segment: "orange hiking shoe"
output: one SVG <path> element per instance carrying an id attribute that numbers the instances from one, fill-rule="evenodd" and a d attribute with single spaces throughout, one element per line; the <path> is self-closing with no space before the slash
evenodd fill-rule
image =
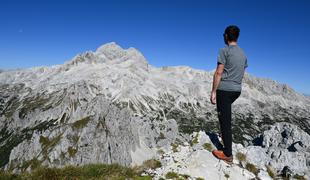
<path id="1" fill-rule="evenodd" d="M 212 153 L 214 156 L 221 160 L 225 161 L 226 163 L 231 165 L 233 162 L 233 157 L 232 155 L 228 157 L 229 156 L 226 156 L 222 150 L 213 150 Z"/>

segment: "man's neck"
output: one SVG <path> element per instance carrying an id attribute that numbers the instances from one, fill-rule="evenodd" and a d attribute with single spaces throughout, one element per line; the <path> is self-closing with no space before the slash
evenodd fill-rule
<path id="1" fill-rule="evenodd" d="M 228 42 L 228 45 L 237 45 L 237 42 L 233 41 L 232 42 Z"/>

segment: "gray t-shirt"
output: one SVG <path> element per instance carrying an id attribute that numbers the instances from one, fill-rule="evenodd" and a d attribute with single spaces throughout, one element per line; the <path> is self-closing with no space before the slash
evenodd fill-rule
<path id="1" fill-rule="evenodd" d="M 224 64 L 224 70 L 221 79 L 220 83 L 217 89 L 221 90 L 230 91 L 236 91 L 241 92 L 241 87 L 242 79 L 244 75 L 245 69 L 248 65 L 246 56 L 243 50 L 237 45 L 230 45 L 220 49 L 217 60 L 218 63 Z"/>

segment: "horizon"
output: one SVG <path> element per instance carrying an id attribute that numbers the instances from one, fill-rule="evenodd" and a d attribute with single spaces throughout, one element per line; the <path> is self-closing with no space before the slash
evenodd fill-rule
<path id="1" fill-rule="evenodd" d="M 36 66 L 23 68 L 5 69 L 0 69 L 0 71 L 1 73 L 1 70 L 6 71 L 22 70 L 27 69 L 36 68 L 45 67 L 49 68 L 48 67 L 60 65 L 64 65 L 65 62 L 73 60 L 74 57 L 72 57 L 72 58 L 68 60 L 63 62 L 64 63 L 48 65 Z M 172 65 L 167 67 L 176 66 L 188 66 L 193 69 L 196 70 L 201 70 L 209 72 L 213 71 L 216 69 L 208 70 L 210 71 L 203 69 L 195 68 L 191 66 L 187 65 Z M 129 48 L 131 48 L 130 47 L 126 48 L 123 47 L 123 46 L 116 42 L 106 42 L 98 47 L 98 48 L 103 45 L 111 43 L 115 43 L 121 47 L 121 48 L 125 50 Z M 274 80 L 276 82 L 281 84 L 285 84 L 286 83 L 279 82 L 275 80 L 268 77 L 260 77 L 255 75 L 254 76 L 258 78 Z M 295 91 L 302 94 L 306 96 L 310 96 L 310 94 L 308 94 L 296 91 L 293 87 L 289 86 L 290 87 L 294 89 L 294 91 Z M 87 51 L 90 51 L 95 52 L 97 48 L 94 50 L 87 50 L 83 52 L 76 54 L 78 55 L 83 53 Z M 165 66 L 167 65 L 160 66 L 156 66 L 151 64 L 151 65 L 157 67 L 155 68 L 160 68 Z M 252 74 L 246 71 L 245 73 L 247 73 L 251 75 L 254 75 Z M 144 53 L 139 50 L 140 49 L 136 49 L 139 51 L 143 54 Z M 148 60 L 146 59 L 148 63 L 149 64 Z M 136 48 L 134 47 L 132 47 L 132 48 Z"/>
<path id="2" fill-rule="evenodd" d="M 199 1 L 150 1 L 146 3 L 138 0 L 105 2 L 93 1 L 54 1 L 38 2 L 34 1 L 26 2 L 16 0 L 0 2 L 0 19 L 4 26 L 0 30 L 0 70 L 22 69 L 43 66 L 60 65 L 70 60 L 76 55 L 90 50 L 95 51 L 99 46 L 111 42 L 115 42 L 123 48 L 135 47 L 145 56 L 149 64 L 157 67 L 168 66 L 188 66 L 194 69 L 209 71 L 216 69 L 216 60 L 219 49 L 225 46 L 223 41 L 222 34 L 226 26 L 233 24 L 238 25 L 241 30 L 238 44 L 244 49 L 247 56 L 249 65 L 246 72 L 257 77 L 271 79 L 282 84 L 286 84 L 297 92 L 310 96 L 310 85 L 309 81 L 310 73 L 306 68 L 309 64 L 307 55 L 309 37 L 304 35 L 310 30 L 310 12 L 306 9 L 310 8 L 310 2 L 306 1 L 293 2 L 289 1 L 265 1 L 255 1 L 251 2 L 241 1 L 228 1 L 219 3 Z M 236 10 L 231 10 L 231 5 L 235 5 Z"/>

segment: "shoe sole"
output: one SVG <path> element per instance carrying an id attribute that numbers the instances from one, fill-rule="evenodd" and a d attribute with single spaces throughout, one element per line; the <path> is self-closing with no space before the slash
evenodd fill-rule
<path id="1" fill-rule="evenodd" d="M 234 164 L 233 163 L 233 161 L 224 160 L 222 159 L 224 162 L 230 165 Z"/>

